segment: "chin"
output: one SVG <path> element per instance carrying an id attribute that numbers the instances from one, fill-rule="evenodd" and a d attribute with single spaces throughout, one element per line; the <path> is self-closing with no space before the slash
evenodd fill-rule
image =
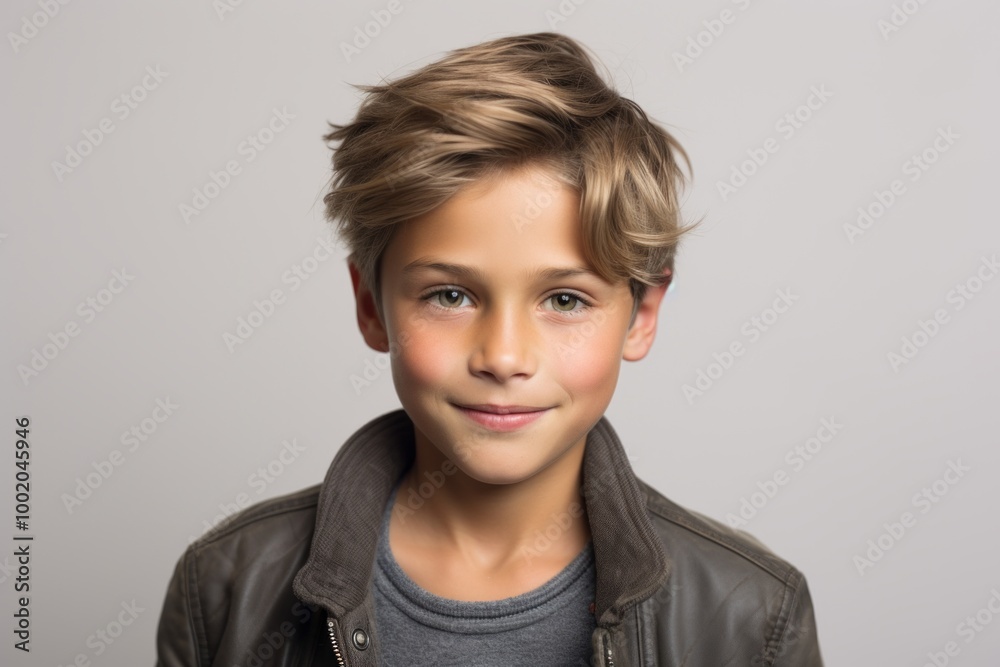
<path id="1" fill-rule="evenodd" d="M 499 438 L 492 442 L 479 442 L 463 460 L 459 455 L 460 451 L 447 454 L 461 471 L 469 477 L 485 484 L 504 485 L 516 484 L 531 478 L 549 466 L 554 460 L 541 458 L 546 453 L 532 449 L 532 443 L 507 441 L 503 438 Z"/>
<path id="2" fill-rule="evenodd" d="M 460 469 L 471 478 L 485 484 L 499 485 L 510 485 L 519 483 L 531 477 L 538 472 L 538 469 L 511 469 L 509 465 L 501 467 L 491 467 L 487 465 L 478 466 L 465 464 Z"/>

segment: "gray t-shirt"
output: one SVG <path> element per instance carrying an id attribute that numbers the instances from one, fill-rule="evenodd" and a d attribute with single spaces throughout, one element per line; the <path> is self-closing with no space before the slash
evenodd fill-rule
<path id="1" fill-rule="evenodd" d="M 373 579 L 377 633 L 383 665 L 390 667 L 441 665 L 484 667 L 521 665 L 562 667 L 590 665 L 590 641 L 596 622 L 590 606 L 594 599 L 596 571 L 592 541 L 557 575 L 539 587 L 516 596 L 494 601 L 459 601 L 434 595 L 414 582 L 400 567 L 389 547 L 388 528 L 398 482 L 384 510 Z"/>

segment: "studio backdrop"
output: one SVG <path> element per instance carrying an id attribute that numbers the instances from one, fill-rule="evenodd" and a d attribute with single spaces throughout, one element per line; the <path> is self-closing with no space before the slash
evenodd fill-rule
<path id="1" fill-rule="evenodd" d="M 991 2 L 726 0 L 673 2 L 588 0 L 280 2 L 225 0 L 151 3 L 14 0 L 3 4 L 3 102 L 0 244 L 4 440 L 0 468 L 2 665 L 152 665 L 156 627 L 168 580 L 186 545 L 244 506 L 318 483 L 344 440 L 367 420 L 399 407 L 387 354 L 366 347 L 358 329 L 345 249 L 322 216 L 331 155 L 321 138 L 328 124 L 349 122 L 361 96 L 350 84 L 371 84 L 412 71 L 454 49 L 505 35 L 552 30 L 577 38 L 607 65 L 616 87 L 675 135 L 692 159 L 694 177 L 682 200 L 684 221 L 706 220 L 681 246 L 653 348 L 645 360 L 624 364 L 607 417 L 625 444 L 637 475 L 686 507 L 749 532 L 805 572 L 812 593 L 824 657 L 829 665 L 996 665 L 1000 659 L 999 487 L 1000 227 L 997 223 L 1000 7 Z"/>

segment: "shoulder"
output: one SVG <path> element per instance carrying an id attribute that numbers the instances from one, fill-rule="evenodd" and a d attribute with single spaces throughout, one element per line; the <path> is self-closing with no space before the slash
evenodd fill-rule
<path id="1" fill-rule="evenodd" d="M 665 585 L 636 612 L 659 642 L 658 649 L 664 656 L 677 649 L 697 664 L 723 664 L 722 646 L 730 659 L 736 655 L 752 664 L 822 667 L 816 628 L 815 614 L 808 585 L 802 572 L 751 535 L 676 504 L 648 484 L 637 478 L 651 523 L 668 557 L 670 573 Z M 677 637 L 677 631 L 685 638 L 680 648 L 663 638 Z"/>
<path id="2" fill-rule="evenodd" d="M 728 617 L 736 623 L 750 617 L 759 618 L 773 631 L 781 632 L 797 622 L 812 623 L 811 599 L 804 573 L 752 535 L 677 504 L 643 481 L 638 480 L 646 505 L 648 515 L 670 561 L 671 573 L 666 587 L 658 593 L 660 603 L 683 592 L 696 591 L 696 596 L 682 595 L 684 612 L 696 617 L 701 613 Z"/>
<path id="3" fill-rule="evenodd" d="M 295 492 L 258 502 L 227 518 L 187 546 L 177 562 L 169 582 L 157 629 L 157 665 L 228 664 L 244 657 L 246 637 L 258 636 L 288 623 L 293 629 L 311 618 L 311 611 L 292 596 L 292 577 L 308 556 L 314 528 L 319 484 Z"/>
<path id="4" fill-rule="evenodd" d="M 182 558 L 191 567 L 203 570 L 212 569 L 217 575 L 227 570 L 246 568 L 250 561 L 264 562 L 307 554 L 314 529 L 320 485 L 316 484 L 298 491 L 260 501 L 226 518 L 188 546 Z"/>
<path id="5" fill-rule="evenodd" d="M 745 575 L 751 573 L 782 583 L 802 575 L 792 564 L 777 555 L 763 543 L 749 533 L 737 529 L 673 502 L 649 484 L 637 478 L 638 483 L 646 504 L 647 512 L 656 531 L 664 542 L 664 546 L 672 560 L 682 559 L 694 552 L 700 562 L 724 572 L 728 570 Z"/>

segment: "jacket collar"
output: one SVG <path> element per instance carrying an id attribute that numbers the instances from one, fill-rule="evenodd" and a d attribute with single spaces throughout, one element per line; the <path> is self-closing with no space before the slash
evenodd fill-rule
<path id="1" fill-rule="evenodd" d="M 325 607 L 332 616 L 340 618 L 371 600 L 368 596 L 383 510 L 395 483 L 414 459 L 414 426 L 406 411 L 401 408 L 372 419 L 350 436 L 333 459 L 319 493 L 316 522 L 308 559 L 293 579 L 293 592 L 304 602 Z M 621 442 L 604 415 L 587 434 L 583 464 L 583 490 L 597 567 L 595 617 L 599 626 L 619 625 L 628 606 L 653 595 L 669 576 L 670 564 L 647 514 L 644 498 Z"/>

